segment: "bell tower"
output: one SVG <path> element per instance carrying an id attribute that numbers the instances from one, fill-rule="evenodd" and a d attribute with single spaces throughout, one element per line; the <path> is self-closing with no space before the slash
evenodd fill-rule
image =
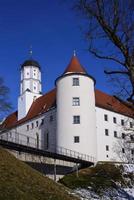
<path id="1" fill-rule="evenodd" d="M 18 120 L 19 120 L 25 117 L 27 114 L 34 100 L 42 95 L 41 80 L 41 70 L 40 66 L 38 62 L 32 59 L 32 56 L 30 59 L 25 61 L 21 66 L 21 73 L 20 90 L 20 95 L 18 99 Z"/>

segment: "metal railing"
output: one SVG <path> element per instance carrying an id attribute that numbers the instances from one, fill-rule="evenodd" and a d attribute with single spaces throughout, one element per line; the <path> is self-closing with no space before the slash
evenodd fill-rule
<path id="1" fill-rule="evenodd" d="M 82 161 L 86 161 L 94 163 L 96 161 L 94 157 L 88 155 L 72 150 L 59 146 L 54 147 L 49 149 L 45 149 L 44 146 L 44 141 L 42 140 L 37 139 L 28 135 L 25 135 L 21 133 L 15 132 L 11 132 L 11 131 L 9 132 L 5 132 L 0 134 L 0 140 L 5 140 L 3 141 L 11 142 L 13 143 L 22 145 L 45 151 L 52 153 L 56 153 L 57 154 L 66 156 L 77 159 Z"/>

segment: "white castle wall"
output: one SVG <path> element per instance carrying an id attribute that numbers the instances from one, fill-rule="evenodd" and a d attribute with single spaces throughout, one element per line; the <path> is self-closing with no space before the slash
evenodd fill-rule
<path id="1" fill-rule="evenodd" d="M 2 138 L 8 139 L 10 141 L 14 140 L 12 141 L 18 142 L 21 144 L 30 145 L 34 147 L 38 147 L 49 151 L 55 151 L 56 141 L 56 134 L 55 136 L 56 130 L 56 109 L 52 109 L 41 115 L 33 119 L 19 125 L 18 126 L 11 129 L 2 135 Z M 48 134 L 48 143 L 47 145 L 46 134 Z M 39 140 L 37 146 L 37 134 Z M 53 121 L 49 119 L 53 117 Z M 44 123 L 42 125 L 42 121 L 43 119 Z M 26 127 L 29 126 L 29 128 Z"/>
<path id="2" fill-rule="evenodd" d="M 130 130 L 130 122 L 133 122 L 133 119 L 117 113 L 104 109 L 97 107 L 96 108 L 96 120 L 97 144 L 97 161 L 118 161 L 116 162 L 126 161 L 125 153 L 124 155 L 122 152 L 122 148 L 125 148 L 123 139 L 122 138 L 122 133 L 126 133 L 131 131 L 125 131 L 125 128 L 129 128 L 127 129 Z M 104 115 L 105 113 L 108 117 L 108 121 L 105 121 L 104 119 Z M 123 127 L 121 124 L 121 120 L 124 120 L 125 123 Z M 105 129 L 108 129 L 108 136 L 105 135 Z M 113 121 L 113 117 L 115 117 L 117 122 L 118 123 L 114 123 Z M 117 137 L 114 137 L 114 131 L 118 132 L 117 133 Z M 106 151 L 106 145 L 110 146 L 109 147 L 109 151 Z M 130 137 L 125 139 L 129 139 L 130 141 Z M 133 157 L 134 157 L 134 155 L 130 155 Z M 124 159 L 124 160 L 122 159 L 123 157 Z"/>
<path id="3" fill-rule="evenodd" d="M 96 159 L 96 148 L 97 150 L 96 143 L 97 140 L 96 135 L 96 127 L 95 106 L 94 87 L 94 83 L 92 79 L 86 76 L 82 75 L 70 75 L 59 79 L 57 82 L 57 125 L 56 142 L 57 146 L 61 146 L 68 149 L 72 150 L 95 157 Z M 72 106 L 72 98 L 75 97 L 80 97 L 80 106 Z M 76 78 L 74 77 L 78 77 L 80 82 L 80 86 L 72 86 L 72 78 Z M 76 115 L 80 115 L 80 124 L 73 124 L 73 116 Z M 79 136 L 80 138 L 80 142 L 78 143 L 74 143 L 74 136 Z"/>

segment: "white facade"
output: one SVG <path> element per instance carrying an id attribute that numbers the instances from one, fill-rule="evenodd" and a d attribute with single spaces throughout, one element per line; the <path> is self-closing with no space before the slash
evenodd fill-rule
<path id="1" fill-rule="evenodd" d="M 126 137 L 123 138 L 123 134 L 124 136 L 131 131 L 130 130 L 130 123 L 134 124 L 134 120 L 133 119 L 128 117 L 102 108 L 96 107 L 96 120 L 97 145 L 97 160 L 102 161 L 127 161 L 126 151 L 125 146 L 126 148 L 125 141 L 127 145 Z M 134 153 L 133 155 L 130 151 L 130 156 L 129 160 L 134 159 Z M 128 141 L 131 141 L 131 138 L 128 138 Z M 124 125 L 121 124 L 122 120 L 124 123 Z M 130 134 L 127 136 L 130 137 Z M 133 144 L 130 143 L 130 145 L 133 145 Z M 123 150 L 124 148 L 124 152 L 122 152 Z M 129 143 L 128 143 L 127 148 L 129 144 Z M 133 146 L 132 150 L 134 147 L 134 146 Z M 128 151 L 127 154 L 128 156 Z M 106 119 L 107 117 L 107 121 Z"/>
<path id="2" fill-rule="evenodd" d="M 95 105 L 94 86 L 94 82 L 90 77 L 83 75 L 85 74 L 76 74 L 78 75 L 72 74 L 73 75 L 69 75 L 59 78 L 56 83 L 57 87 L 57 123 L 56 142 L 57 146 L 62 146 L 68 149 L 70 149 L 96 158 L 96 128 Z M 73 79 L 76 79 L 75 78 L 79 81 L 79 85 L 73 85 Z M 78 102 L 73 102 L 74 98 L 78 98 Z M 76 118 L 76 122 L 74 121 L 75 119 L 73 118 Z M 77 117 L 79 121 L 77 123 Z"/>

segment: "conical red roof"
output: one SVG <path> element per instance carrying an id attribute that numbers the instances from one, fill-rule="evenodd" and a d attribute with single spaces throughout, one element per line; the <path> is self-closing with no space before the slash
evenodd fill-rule
<path id="1" fill-rule="evenodd" d="M 72 58 L 71 59 L 71 60 L 69 64 L 64 72 L 64 74 L 73 72 L 74 73 L 82 73 L 87 74 L 87 72 L 86 71 L 80 63 L 78 59 L 74 54 Z"/>

